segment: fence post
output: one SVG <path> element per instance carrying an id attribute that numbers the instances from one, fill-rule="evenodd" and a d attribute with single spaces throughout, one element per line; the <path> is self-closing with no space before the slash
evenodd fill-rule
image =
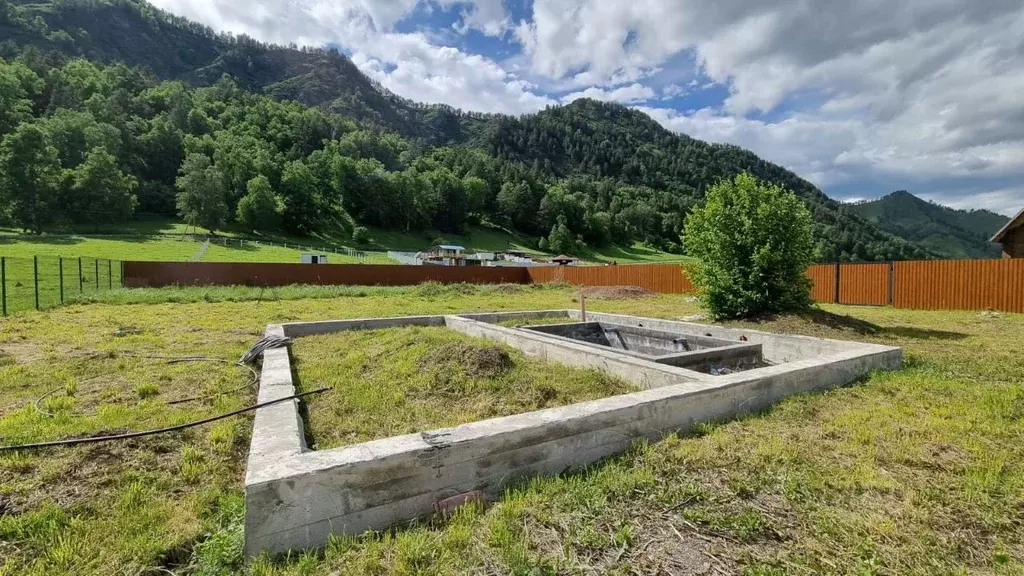
<path id="1" fill-rule="evenodd" d="M 838 261 L 835 263 L 834 282 L 834 303 L 838 304 L 840 301 L 840 283 L 841 279 L 840 275 L 841 265 Z"/>
<path id="2" fill-rule="evenodd" d="M 38 272 L 38 255 L 33 256 L 34 272 L 33 271 L 34 281 L 35 310 L 40 310 L 39 299 Z"/>
<path id="3" fill-rule="evenodd" d="M 888 299 L 888 303 L 891 307 L 894 303 L 894 285 L 895 281 L 894 266 L 894 262 L 890 260 L 888 271 L 888 282 L 887 289 Z"/>
<path id="4" fill-rule="evenodd" d="M 95 277 L 94 277 L 96 292 L 99 293 L 99 268 L 98 259 L 94 259 L 94 264 L 95 272 L 94 270 Z"/>
<path id="5" fill-rule="evenodd" d="M 78 275 L 80 294 L 84 293 L 84 286 L 82 261 L 82 257 L 78 257 Z"/>
<path id="6" fill-rule="evenodd" d="M 2 315 L 7 317 L 6 278 L 6 257 L 0 257 L 0 306 L 2 306 Z"/>
<path id="7" fill-rule="evenodd" d="M 63 271 L 63 258 L 59 256 L 58 260 L 59 264 L 59 278 L 60 290 L 59 288 L 60 296 L 60 302 L 63 306 L 64 302 L 64 288 L 63 284 L 64 280 Z"/>
<path id="8" fill-rule="evenodd" d="M 124 261 L 120 261 L 120 284 L 123 289 L 124 285 L 124 279 L 125 281 L 124 274 L 125 265 Z"/>
<path id="9" fill-rule="evenodd" d="M 112 264 L 110 259 L 108 259 L 108 290 L 112 290 Z"/>

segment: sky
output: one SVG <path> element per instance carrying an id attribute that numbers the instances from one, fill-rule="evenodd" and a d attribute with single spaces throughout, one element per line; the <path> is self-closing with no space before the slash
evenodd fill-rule
<path id="1" fill-rule="evenodd" d="M 530 0 L 154 0 L 154 5 L 213 27 L 275 43 L 339 47 L 362 71 L 395 93 L 417 101 L 448 104 L 465 110 L 525 114 L 584 97 L 617 102 L 643 111 L 667 128 L 702 140 L 740 145 L 809 179 L 830 196 L 844 201 L 877 198 L 899 188 L 955 208 L 984 208 L 1012 216 L 1024 206 L 1024 33 L 1024 4 L 1018 0 Z"/>

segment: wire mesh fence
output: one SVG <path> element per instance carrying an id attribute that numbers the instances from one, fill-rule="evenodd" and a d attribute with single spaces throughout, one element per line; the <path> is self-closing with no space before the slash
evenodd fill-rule
<path id="1" fill-rule="evenodd" d="M 32 258 L 0 257 L 0 313 L 6 316 L 29 310 L 40 310 L 57 307 L 81 295 L 94 294 L 122 287 L 122 268 L 120 260 L 37 256 Z"/>

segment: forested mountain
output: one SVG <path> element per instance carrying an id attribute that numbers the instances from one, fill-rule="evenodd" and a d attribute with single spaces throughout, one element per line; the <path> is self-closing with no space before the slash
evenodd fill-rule
<path id="1" fill-rule="evenodd" d="M 933 252 L 882 231 L 796 175 L 737 147 L 711 144 L 669 132 L 642 113 L 617 105 L 585 100 L 522 117 L 463 113 L 450 107 L 417 105 L 371 83 L 344 55 L 332 50 L 277 47 L 222 33 L 163 12 L 137 0 L 66 0 L 44 3 L 0 2 L 0 148 L 0 217 L 39 232 L 67 222 L 129 218 L 137 211 L 176 215 L 214 229 L 231 220 L 257 228 L 307 234 L 339 229 L 358 235 L 360 223 L 404 230 L 432 229 L 456 232 L 483 219 L 536 237 L 539 245 L 558 252 L 579 252 L 583 247 L 640 241 L 676 253 L 685 214 L 714 182 L 745 170 L 798 192 L 812 210 L 819 260 L 871 260 L 931 257 Z"/>
<path id="2" fill-rule="evenodd" d="M 20 54 L 23 46 L 34 46 L 44 53 L 82 57 L 98 63 L 121 63 L 149 68 L 159 79 L 179 79 L 196 86 L 211 85 L 228 73 L 243 89 L 322 108 L 408 136 L 439 143 L 472 138 L 472 129 L 482 130 L 486 115 L 465 113 L 445 105 L 422 105 L 394 95 L 365 76 L 349 59 L 335 50 L 274 46 L 243 35 L 220 34 L 208 27 L 171 14 L 138 0 L 59 0 L 39 3 L 32 0 L 0 0 L 0 40 L 0 56 L 10 60 Z"/>
<path id="3" fill-rule="evenodd" d="M 1007 217 L 985 210 L 957 210 L 921 199 L 906 191 L 900 190 L 875 200 L 854 204 L 852 209 L 867 220 L 889 232 L 914 241 L 945 257 L 952 258 L 977 258 L 1000 257 L 1000 247 L 988 240 L 1008 221 Z"/>

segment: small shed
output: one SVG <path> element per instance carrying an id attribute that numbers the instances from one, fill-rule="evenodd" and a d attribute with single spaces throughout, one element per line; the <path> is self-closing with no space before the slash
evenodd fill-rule
<path id="1" fill-rule="evenodd" d="M 552 261 L 560 266 L 571 266 L 576 264 L 577 260 L 576 258 L 565 255 L 559 255 L 551 259 Z"/>
<path id="2" fill-rule="evenodd" d="M 462 246 L 456 245 L 438 245 L 430 248 L 427 252 L 432 254 L 439 258 L 455 258 L 462 257 L 466 249 Z"/>
<path id="3" fill-rule="evenodd" d="M 1004 258 L 1024 258 L 1024 208 L 991 238 L 991 242 L 1001 243 L 1002 247 L 1002 254 Z"/>
<path id="4" fill-rule="evenodd" d="M 300 255 L 300 263 L 307 264 L 328 264 L 328 258 L 326 254 L 312 254 L 304 253 Z"/>

